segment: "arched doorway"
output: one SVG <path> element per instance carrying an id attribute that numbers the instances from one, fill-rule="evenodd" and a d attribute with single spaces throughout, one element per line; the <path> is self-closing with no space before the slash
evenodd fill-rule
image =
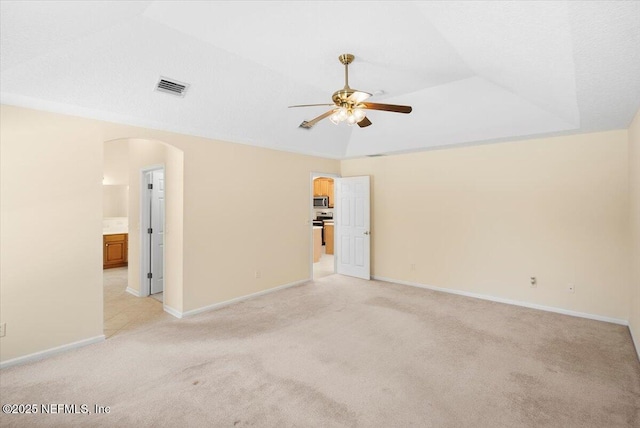
<path id="1" fill-rule="evenodd" d="M 184 157 L 182 151 L 161 141 L 135 138 L 123 138 L 104 142 L 104 186 L 103 212 L 105 216 L 103 233 L 108 232 L 113 223 L 126 227 L 127 237 L 127 265 L 119 270 L 105 270 L 104 280 L 105 336 L 109 337 L 115 334 L 133 329 L 168 313 L 174 315 L 182 310 L 183 196 L 183 169 Z M 164 175 L 162 182 L 165 204 L 162 217 L 163 255 L 161 264 L 163 288 L 161 297 L 155 296 L 160 302 L 144 301 L 151 293 L 150 281 L 147 276 L 150 257 L 148 241 L 148 199 L 145 191 L 148 173 L 161 170 Z M 121 209 L 122 199 L 126 199 L 126 210 Z M 122 217 L 108 218 L 106 214 L 117 214 Z M 122 188 L 126 188 L 126 197 L 122 197 Z M 121 201 L 118 212 L 117 201 Z"/>

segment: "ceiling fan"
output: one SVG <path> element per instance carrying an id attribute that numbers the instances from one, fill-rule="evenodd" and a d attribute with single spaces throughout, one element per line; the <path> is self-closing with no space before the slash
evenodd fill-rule
<path id="1" fill-rule="evenodd" d="M 344 121 L 349 125 L 353 125 L 357 123 L 359 127 L 363 128 L 371 125 L 372 123 L 366 116 L 365 110 L 378 110 L 409 114 L 412 110 L 412 106 L 406 106 L 365 102 L 372 94 L 350 88 L 348 84 L 348 65 L 354 60 L 355 56 L 351 54 L 343 54 L 339 56 L 339 60 L 345 67 L 345 87 L 332 94 L 333 104 L 314 104 L 289 106 L 289 108 L 319 106 L 332 106 L 332 109 L 309 121 L 304 121 L 298 126 L 302 128 L 310 129 L 318 122 L 328 117 L 336 125 Z"/>

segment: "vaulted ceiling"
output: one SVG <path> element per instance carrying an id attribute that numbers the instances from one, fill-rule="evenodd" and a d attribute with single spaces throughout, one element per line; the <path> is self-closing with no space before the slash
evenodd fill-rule
<path id="1" fill-rule="evenodd" d="M 0 102 L 246 144 L 334 158 L 344 158 L 518 139 L 528 137 L 626 128 L 640 105 L 640 1 L 474 2 L 328 2 L 199 2 L 1 1 L 0 12 Z M 362 128 L 322 121 L 309 131 L 297 125 L 325 112 L 328 107 L 286 108 L 293 104 L 331 103 L 331 94 L 344 85 L 344 70 L 337 57 L 344 52 L 357 56 L 350 68 L 350 86 L 374 94 L 370 101 L 414 106 L 411 115 L 374 111 L 367 113 L 374 126 Z M 161 75 L 191 84 L 184 99 L 153 90 Z"/>

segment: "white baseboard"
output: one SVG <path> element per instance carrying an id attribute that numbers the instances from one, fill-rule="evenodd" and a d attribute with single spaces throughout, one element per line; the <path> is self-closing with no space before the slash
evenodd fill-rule
<path id="1" fill-rule="evenodd" d="M 16 365 L 35 361 L 58 354 L 62 352 L 100 342 L 105 340 L 105 335 L 100 335 L 94 337 L 74 342 L 27 355 L 0 362 L 0 369 L 2 369 Z"/>
<path id="2" fill-rule="evenodd" d="M 527 302 L 514 300 L 498 297 L 452 289 L 437 287 L 419 283 L 400 280 L 378 276 L 371 276 L 376 280 L 410 286 L 453 294 L 513 305 L 551 312 L 578 317 L 601 321 L 628 326 L 629 324 L 627 320 L 614 318 L 593 314 L 586 313 L 548 306 Z"/>
<path id="3" fill-rule="evenodd" d="M 125 291 L 137 297 L 140 297 L 138 290 L 133 289 L 129 287 L 127 287 Z"/>
<path id="4" fill-rule="evenodd" d="M 182 318 L 183 316 L 183 314 L 179 311 L 167 305 L 163 305 L 163 310 L 173 316 L 177 318 Z"/>
<path id="5" fill-rule="evenodd" d="M 298 285 L 308 282 L 309 278 L 304 280 L 297 281 L 272 288 L 247 295 L 235 298 L 203 307 L 187 311 L 181 313 L 172 308 L 169 308 L 176 313 L 168 311 L 165 306 L 165 310 L 174 316 L 181 318 L 191 316 L 205 312 L 222 308 L 235 303 L 254 298 Z"/>

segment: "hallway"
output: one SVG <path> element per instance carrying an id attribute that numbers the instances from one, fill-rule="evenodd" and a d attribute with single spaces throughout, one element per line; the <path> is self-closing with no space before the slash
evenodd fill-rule
<path id="1" fill-rule="evenodd" d="M 131 331 L 144 329 L 163 319 L 171 319 L 171 315 L 163 312 L 163 303 L 153 298 L 142 298 L 134 296 L 126 291 L 128 268 L 119 268 L 107 269 L 103 271 L 104 302 L 104 333 L 107 339 L 116 335 L 121 335 Z"/>

